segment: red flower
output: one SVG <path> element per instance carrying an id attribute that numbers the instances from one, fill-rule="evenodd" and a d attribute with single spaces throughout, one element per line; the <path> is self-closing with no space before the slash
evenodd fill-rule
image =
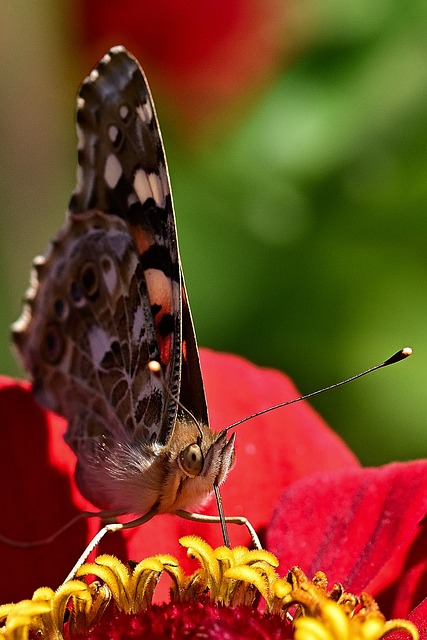
<path id="1" fill-rule="evenodd" d="M 285 43 L 283 38 L 286 4 L 278 0 L 232 0 L 198 0 L 194 1 L 170 0 L 158 0 L 154 4 L 135 0 L 123 0 L 119 3 L 114 0 L 82 0 L 72 6 L 76 16 L 76 31 L 91 66 L 114 44 L 123 44 L 139 59 L 156 90 L 169 96 L 174 106 L 192 125 L 191 130 L 242 94 L 266 82 L 279 68 Z"/>
<path id="2" fill-rule="evenodd" d="M 267 548 L 277 556 L 283 568 L 297 563 L 308 576 L 320 569 L 326 573 L 330 582 L 343 582 L 346 590 L 358 594 L 365 591 L 371 594 L 380 605 L 381 611 L 388 617 L 404 617 L 427 596 L 427 523 L 425 517 L 427 510 L 427 460 L 421 460 L 408 463 L 395 463 L 380 468 L 354 469 L 312 475 L 295 483 L 284 492 L 268 529 Z"/>
<path id="3" fill-rule="evenodd" d="M 79 494 L 72 480 L 74 464 L 73 455 L 63 441 L 64 421 L 53 414 L 44 411 L 34 402 L 28 384 L 3 379 L 0 391 L 1 441 L 2 460 L 0 468 L 3 490 L 2 518 L 0 534 L 14 540 L 34 540 L 46 538 L 82 510 L 94 510 Z M 246 515 L 263 538 L 263 533 L 285 487 L 315 471 L 331 471 L 343 469 L 358 469 L 358 462 L 342 442 L 324 423 L 308 404 L 302 403 L 267 414 L 239 427 L 237 431 L 237 462 L 222 490 L 225 512 L 230 515 Z M 212 425 L 219 429 L 257 410 L 297 396 L 297 391 L 286 377 L 278 372 L 259 368 L 237 357 L 202 350 L 201 355 Z M 61 583 L 88 541 L 99 527 L 99 519 L 81 520 L 48 545 L 22 549 L 0 543 L 2 572 L 0 601 L 5 602 L 31 596 L 32 592 L 43 583 L 55 587 Z M 177 541 L 180 536 L 191 533 L 203 536 L 213 547 L 222 543 L 219 526 L 190 523 L 174 516 L 157 516 L 150 523 L 122 534 L 108 534 L 102 546 L 102 552 L 114 552 L 122 559 L 139 559 L 160 552 L 183 556 Z M 248 536 L 242 528 L 230 525 L 231 544 L 249 544 Z M 212 500 L 202 511 L 215 514 L 215 505 Z"/>
<path id="4" fill-rule="evenodd" d="M 246 514 L 261 534 L 266 531 L 267 547 L 279 557 L 281 574 L 297 563 L 309 576 L 319 569 L 326 572 L 330 582 L 341 581 L 346 590 L 358 594 L 365 590 L 376 598 L 386 616 L 406 616 L 418 626 L 421 639 L 427 639 L 427 567 L 425 514 L 427 505 L 427 461 L 393 464 L 377 469 L 361 469 L 353 456 L 307 404 L 302 403 L 266 415 L 240 427 L 238 432 L 237 465 L 222 490 L 227 514 Z M 63 421 L 39 408 L 33 401 L 28 385 L 3 379 L 0 391 L 0 410 L 3 421 L 2 463 L 1 467 L 4 502 L 1 533 L 11 538 L 32 540 L 45 537 L 81 510 L 90 507 L 76 491 L 71 478 L 74 462 L 60 435 L 64 427 Z M 203 350 L 202 363 L 213 422 L 219 429 L 250 412 L 298 395 L 291 383 L 278 372 L 260 369 L 236 357 Z M 2 545 L 2 602 L 29 597 L 34 589 L 44 583 L 54 587 L 59 584 L 97 526 L 95 522 L 80 521 L 49 545 L 25 549 Z M 218 526 L 190 523 L 173 516 L 158 516 L 148 523 L 123 535 L 114 533 L 106 537 L 104 550 L 115 551 L 124 559 L 140 559 L 158 552 L 172 553 L 182 559 L 183 555 L 175 542 L 184 533 L 201 534 L 214 545 L 221 543 Z M 160 621 L 187 620 L 186 608 L 159 608 Z M 228 629 L 227 614 L 221 622 L 214 610 L 202 606 L 206 620 L 218 620 L 218 629 Z M 230 531 L 233 545 L 248 542 L 246 532 L 234 526 Z M 258 625 L 258 618 L 248 614 L 248 629 Z M 149 623 L 150 612 L 142 615 L 141 624 Z M 212 502 L 205 511 L 216 513 Z M 396 632 L 392 638 L 407 637 Z"/>

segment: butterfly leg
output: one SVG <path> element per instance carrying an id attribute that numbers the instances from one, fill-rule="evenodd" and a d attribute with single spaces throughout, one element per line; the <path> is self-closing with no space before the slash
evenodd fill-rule
<path id="1" fill-rule="evenodd" d="M 126 523 L 111 522 L 103 526 L 98 533 L 94 536 L 69 573 L 64 581 L 64 583 L 74 578 L 76 572 L 84 563 L 90 554 L 108 532 L 114 532 L 130 528 L 136 527 L 145 523 L 157 514 L 157 505 L 141 517 Z M 104 515 L 115 515 L 120 514 L 120 512 L 104 512 Z M 101 515 L 102 517 L 103 512 L 90 515 Z"/>
<path id="2" fill-rule="evenodd" d="M 245 525 L 251 537 L 253 545 L 257 549 L 262 549 L 262 545 L 254 528 L 247 518 L 242 516 L 225 516 L 225 522 L 230 524 Z M 197 522 L 210 523 L 222 523 L 220 516 L 213 516 L 189 512 L 184 510 L 177 510 L 174 514 L 185 519 Z"/>
<path id="3" fill-rule="evenodd" d="M 31 548 L 50 544 L 76 523 L 85 518 L 94 517 L 100 517 L 101 519 L 108 518 L 112 521 L 111 519 L 119 515 L 125 515 L 123 511 L 94 512 L 84 511 L 86 512 L 81 512 L 72 518 L 52 534 L 44 538 L 30 541 L 22 541 L 11 539 L 0 534 L 0 542 L 1 542 L 10 546 L 20 548 Z"/>

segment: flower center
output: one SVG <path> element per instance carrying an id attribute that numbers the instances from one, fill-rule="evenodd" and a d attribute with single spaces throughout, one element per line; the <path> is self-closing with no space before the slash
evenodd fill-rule
<path id="1" fill-rule="evenodd" d="M 74 635 L 86 636 L 91 629 L 91 637 L 106 637 L 105 624 L 116 631 L 114 637 L 125 628 L 150 630 L 153 624 L 167 636 L 169 626 L 174 629 L 174 638 L 191 637 L 189 629 L 210 628 L 211 638 L 231 637 L 238 620 L 239 637 L 261 637 L 250 632 L 265 627 L 266 633 L 279 637 L 306 640 L 321 638 L 328 640 L 355 639 L 378 640 L 397 630 L 404 630 L 410 638 L 417 640 L 419 634 L 413 624 L 405 620 L 386 620 L 374 599 L 365 593 L 358 597 L 346 592 L 340 583 L 329 589 L 326 575 L 319 570 L 311 580 L 296 566 L 283 579 L 277 573 L 278 560 L 266 550 L 249 550 L 244 547 L 212 549 L 206 542 L 196 536 L 185 536 L 179 540 L 190 556 L 198 560 L 200 567 L 187 576 L 174 557 L 166 554 L 153 556 L 127 567 L 112 555 L 101 555 L 93 562 L 80 567 L 74 579 L 61 585 L 56 592 L 48 588 L 37 589 L 31 600 L 0 606 L 0 634 L 7 640 L 24 640 L 37 634 L 40 638 L 62 638 Z M 164 573 L 171 579 L 170 603 L 159 606 L 151 603 L 160 576 Z M 95 575 L 95 581 L 88 582 L 86 576 Z"/>

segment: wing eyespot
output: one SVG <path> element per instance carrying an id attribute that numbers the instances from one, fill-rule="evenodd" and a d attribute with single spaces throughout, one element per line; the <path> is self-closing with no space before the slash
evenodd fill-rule
<path id="1" fill-rule="evenodd" d="M 56 324 L 49 324 L 46 328 L 42 343 L 42 355 L 44 360 L 50 364 L 53 365 L 57 364 L 61 359 L 64 353 L 65 347 L 65 343 L 63 335 L 59 328 Z"/>
<path id="2" fill-rule="evenodd" d="M 92 300 L 98 295 L 99 291 L 100 284 L 98 272 L 96 265 L 92 262 L 86 262 L 82 267 L 79 274 L 79 282 L 84 295 L 89 299 Z"/>
<path id="3" fill-rule="evenodd" d="M 101 268 L 104 274 L 107 274 L 114 270 L 114 265 L 113 261 L 110 256 L 106 255 L 103 255 L 101 259 Z"/>
<path id="4" fill-rule="evenodd" d="M 200 447 L 197 443 L 193 443 L 181 451 L 178 457 L 178 463 L 182 471 L 189 477 L 195 477 L 199 475 L 203 469 L 204 459 L 203 454 Z"/>
<path id="5" fill-rule="evenodd" d="M 79 286 L 75 280 L 74 279 L 71 283 L 70 288 L 70 295 L 72 300 L 75 304 L 77 306 L 81 306 L 84 302 L 84 297 L 82 292 Z"/>
<path id="6" fill-rule="evenodd" d="M 54 300 L 54 304 L 53 306 L 55 315 L 59 320 L 63 321 L 68 317 L 69 309 L 67 302 L 62 298 L 60 297 Z"/>

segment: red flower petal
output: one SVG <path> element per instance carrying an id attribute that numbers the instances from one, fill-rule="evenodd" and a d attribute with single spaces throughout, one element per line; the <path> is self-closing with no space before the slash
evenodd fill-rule
<path id="1" fill-rule="evenodd" d="M 44 538 L 75 516 L 85 504 L 81 497 L 78 504 L 71 494 L 69 478 L 73 472 L 73 457 L 61 437 L 65 424 L 63 420 L 42 410 L 34 401 L 28 385 L 0 378 L 0 414 L 2 423 L 0 432 L 2 504 L 0 534 L 14 540 L 30 541 Z M 0 601 L 5 602 L 30 597 L 35 589 L 44 584 L 56 586 L 64 579 L 70 568 L 70 558 L 64 550 L 69 550 L 73 555 L 81 552 L 87 541 L 87 524 L 84 520 L 49 545 L 23 549 L 10 546 L 0 543 L 2 575 L 0 583 Z M 54 450 L 55 458 L 50 456 Z"/>
<path id="2" fill-rule="evenodd" d="M 378 598 L 383 612 L 388 616 L 404 616 L 424 597 L 427 587 L 426 525 L 422 520 L 427 512 L 427 461 L 416 461 L 411 463 L 397 463 L 376 469 L 364 469 L 314 475 L 295 484 L 285 492 L 269 527 L 268 536 L 269 549 L 278 556 L 282 567 L 298 563 L 309 576 L 320 569 L 326 572 L 331 582 L 343 582 L 346 589 L 354 593 L 367 591 Z"/>
<path id="3" fill-rule="evenodd" d="M 191 2 L 172 0 L 158 0 L 154 3 L 143 3 L 138 0 L 123 0 L 119 3 L 114 0 L 81 0 L 77 5 L 76 30 L 88 55 L 90 67 L 114 44 L 123 44 L 140 60 L 149 78 L 155 77 L 160 85 L 193 126 L 234 99 L 244 91 L 266 81 L 279 66 L 285 42 L 283 35 L 286 5 L 279 0 L 232 0 L 199 0 Z"/>
<path id="4" fill-rule="evenodd" d="M 3 387 L 0 392 L 0 406 L 3 462 L 0 468 L 3 490 L 3 516 L 0 533 L 14 539 L 34 540 L 50 535 L 82 509 L 91 509 L 90 505 L 79 495 L 72 480 L 74 456 L 62 440 L 65 421 L 37 407 L 27 386 L 3 380 Z M 247 516 L 255 527 L 262 533 L 283 490 L 287 485 L 313 471 L 357 467 L 357 461 L 348 449 L 307 404 L 302 403 L 263 416 L 238 428 L 236 466 L 222 489 L 226 514 Z M 201 354 L 212 424 L 219 429 L 255 411 L 299 395 L 286 377 L 275 371 L 261 369 L 239 358 L 204 350 Z M 2 573 L 11 583 L 2 582 L 1 601 L 29 597 L 34 589 L 42 583 L 55 587 L 63 580 L 99 523 L 93 520 L 76 524 L 52 544 L 24 550 L 2 545 Z M 212 545 L 222 544 L 219 526 L 190 523 L 174 516 L 158 516 L 142 527 L 126 532 L 127 552 L 123 547 L 123 537 L 118 534 L 107 535 L 101 551 L 116 552 L 124 561 L 128 558 L 139 559 L 157 552 L 168 552 L 184 556 L 176 541 L 183 533 L 197 533 L 204 536 Z M 249 542 L 247 532 L 233 525 L 230 532 L 233 545 Z M 204 511 L 216 514 L 215 505 L 212 501 Z"/>
<path id="5" fill-rule="evenodd" d="M 410 614 L 408 617 L 409 620 L 415 624 L 419 632 L 420 636 L 420 640 L 427 640 L 427 598 L 425 598 Z M 391 637 L 394 638 L 394 636 Z"/>
<path id="6" fill-rule="evenodd" d="M 236 427 L 236 464 L 224 486 L 224 501 L 227 513 L 249 517 L 256 528 L 265 527 L 271 518 L 272 511 L 282 494 L 282 489 L 298 479 L 316 471 L 336 470 L 359 466 L 357 459 L 338 436 L 332 431 L 308 403 L 302 402 L 266 414 Z M 209 351 L 205 349 L 201 354 L 211 422 L 215 429 L 220 429 L 255 412 L 299 396 L 299 392 L 288 378 L 278 371 L 260 368 L 239 357 Z"/>
<path id="7" fill-rule="evenodd" d="M 426 597 L 406 618 L 415 625 L 419 632 L 419 640 L 427 640 L 427 599 Z M 408 640 L 408 634 L 402 631 L 397 631 L 387 636 L 387 640 Z"/>

